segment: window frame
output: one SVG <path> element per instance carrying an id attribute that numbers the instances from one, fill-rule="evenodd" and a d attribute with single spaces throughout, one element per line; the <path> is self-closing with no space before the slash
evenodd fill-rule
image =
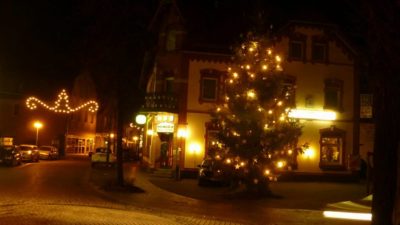
<path id="1" fill-rule="evenodd" d="M 207 69 L 205 70 L 201 70 L 200 73 L 201 73 L 200 80 L 199 100 L 200 103 L 219 103 L 221 99 L 221 93 L 222 89 L 221 84 L 222 84 L 223 74 L 221 71 Z M 205 86 L 203 81 L 208 79 L 209 80 L 215 80 L 215 98 L 205 98 L 204 95 L 204 90 Z"/>
<path id="2" fill-rule="evenodd" d="M 305 62 L 306 60 L 306 49 L 307 45 L 306 44 L 307 36 L 303 34 L 299 33 L 294 33 L 289 36 L 288 51 L 288 61 L 301 61 Z M 292 44 L 300 44 L 301 46 L 301 56 L 299 57 L 293 56 L 292 53 Z"/>
<path id="3" fill-rule="evenodd" d="M 286 91 L 290 92 L 291 95 L 287 102 L 290 107 L 295 108 L 296 106 L 296 77 L 290 75 L 286 75 L 283 79 L 283 90 Z M 286 97 L 285 93 L 282 94 L 284 95 L 286 99 Z"/>
<path id="4" fill-rule="evenodd" d="M 342 80 L 334 78 L 328 78 L 330 79 L 325 79 L 324 84 L 324 109 L 328 109 L 332 110 L 343 111 L 343 86 L 344 82 Z M 337 96 L 337 103 L 333 105 L 329 104 L 326 103 L 328 103 L 327 96 L 327 92 L 332 90 L 335 91 L 335 92 Z"/>
<path id="5" fill-rule="evenodd" d="M 323 170 L 345 170 L 346 168 L 346 147 L 345 149 L 346 143 L 346 139 L 345 141 L 346 134 L 345 130 L 339 129 L 334 126 L 329 127 L 331 128 L 320 129 L 320 142 L 319 140 L 320 147 L 320 158 L 319 167 Z M 328 162 L 322 159 L 324 154 L 323 155 L 324 146 L 334 147 L 338 147 L 337 148 L 339 152 L 339 161 L 337 162 Z M 324 138 L 328 138 L 337 139 L 337 144 L 322 143 Z"/>
<path id="6" fill-rule="evenodd" d="M 329 50 L 328 41 L 322 36 L 314 36 L 312 37 L 311 56 L 311 61 L 314 63 L 328 63 L 329 61 Z M 322 46 L 324 51 L 323 53 L 323 57 L 324 58 L 320 59 L 315 58 L 315 54 L 314 50 L 316 46 Z"/>

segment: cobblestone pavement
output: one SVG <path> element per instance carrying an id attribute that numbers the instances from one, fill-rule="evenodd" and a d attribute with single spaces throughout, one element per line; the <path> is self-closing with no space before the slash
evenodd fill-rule
<path id="1" fill-rule="evenodd" d="M 187 197 L 161 189 L 150 182 L 145 174 L 139 174 L 135 179 L 135 185 L 143 189 L 145 193 L 129 193 L 117 191 L 105 191 L 94 184 L 92 179 L 106 178 L 115 175 L 115 170 L 101 169 L 91 169 L 87 161 L 58 160 L 60 161 L 43 161 L 39 163 L 31 163 L 12 168 L 0 167 L 0 225 L 41 225 L 86 224 L 95 225 L 100 224 L 109 225 L 149 224 L 217 225 L 228 224 L 303 225 L 339 225 L 366 224 L 343 221 L 335 221 L 322 218 L 321 212 L 316 210 L 285 209 L 271 208 L 237 202 L 232 204 L 205 201 Z"/>

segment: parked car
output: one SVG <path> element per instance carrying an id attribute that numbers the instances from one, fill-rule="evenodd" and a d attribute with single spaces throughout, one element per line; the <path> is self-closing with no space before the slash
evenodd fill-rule
<path id="1" fill-rule="evenodd" d="M 10 166 L 16 166 L 21 164 L 22 162 L 21 154 L 15 146 L 0 146 L 0 163 L 3 164 Z"/>
<path id="2" fill-rule="evenodd" d="M 40 159 L 58 159 L 59 157 L 59 153 L 57 148 L 53 146 L 41 146 L 40 145 L 39 150 Z"/>
<path id="3" fill-rule="evenodd" d="M 219 184 L 223 184 L 227 185 L 230 183 L 231 179 L 231 170 L 228 165 L 224 165 L 223 161 L 209 158 L 203 160 L 201 164 L 197 167 L 199 167 L 198 181 L 198 185 L 202 186 L 208 184 L 214 183 Z"/>
<path id="4" fill-rule="evenodd" d="M 91 163 L 92 167 L 94 167 L 98 165 L 109 165 L 114 166 L 116 163 L 116 156 L 108 151 L 106 147 L 98 147 L 100 148 L 96 148 L 94 153 L 92 154 L 91 155 Z"/>
<path id="5" fill-rule="evenodd" d="M 40 157 L 38 147 L 35 145 L 23 144 L 18 146 L 18 150 L 20 151 L 22 159 L 22 161 L 38 162 Z"/>

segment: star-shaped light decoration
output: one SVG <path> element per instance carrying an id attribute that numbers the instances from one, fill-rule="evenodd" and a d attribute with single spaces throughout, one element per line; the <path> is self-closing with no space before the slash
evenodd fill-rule
<path id="1" fill-rule="evenodd" d="M 99 106 L 97 102 L 93 100 L 91 100 L 78 106 L 74 108 L 70 107 L 68 98 L 69 98 L 65 90 L 62 90 L 60 94 L 59 93 L 58 98 L 53 106 L 48 105 L 42 101 L 35 97 L 30 97 L 26 100 L 26 104 L 29 109 L 33 110 L 37 109 L 38 104 L 39 105 L 51 111 L 53 111 L 57 113 L 70 113 L 75 112 L 84 108 L 86 108 L 91 112 L 95 112 L 98 110 Z"/>

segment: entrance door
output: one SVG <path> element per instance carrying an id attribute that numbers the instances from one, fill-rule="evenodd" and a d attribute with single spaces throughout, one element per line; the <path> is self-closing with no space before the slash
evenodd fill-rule
<path id="1" fill-rule="evenodd" d="M 160 159 L 159 157 L 160 167 L 163 168 L 171 168 L 172 166 L 173 161 L 172 146 L 172 134 L 160 133 L 159 132 L 160 141 L 161 139 L 160 150 Z"/>

